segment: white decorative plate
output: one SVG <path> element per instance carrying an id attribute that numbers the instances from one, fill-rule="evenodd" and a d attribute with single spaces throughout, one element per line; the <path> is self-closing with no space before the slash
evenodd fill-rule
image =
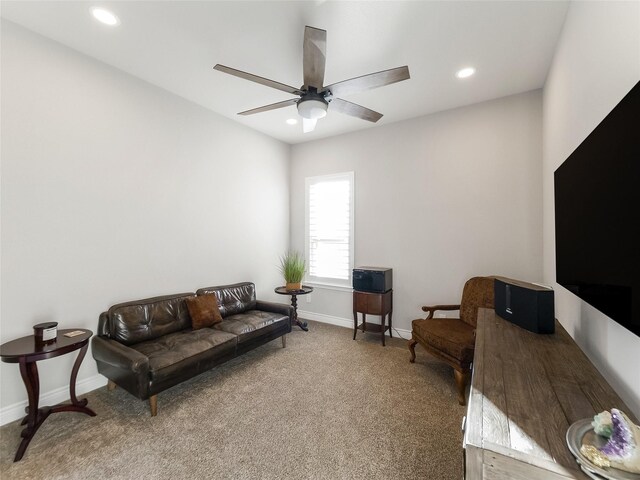
<path id="1" fill-rule="evenodd" d="M 594 464 L 580 452 L 581 445 L 591 445 L 598 448 L 602 447 L 606 444 L 607 439 L 596 434 L 595 433 L 591 424 L 592 418 L 586 418 L 578 421 L 571 425 L 567 431 L 566 438 L 567 444 L 571 452 L 575 457 L 581 468 L 608 480 L 640 480 L 640 475 L 610 467 L 599 467 Z"/>

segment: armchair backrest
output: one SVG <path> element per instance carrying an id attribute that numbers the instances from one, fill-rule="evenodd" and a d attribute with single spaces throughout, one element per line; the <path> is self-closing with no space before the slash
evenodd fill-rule
<path id="1" fill-rule="evenodd" d="M 473 277 L 466 282 L 463 291 L 460 309 L 460 316 L 461 320 L 475 328 L 477 324 L 477 320 L 478 308 L 494 308 L 494 277 Z"/>

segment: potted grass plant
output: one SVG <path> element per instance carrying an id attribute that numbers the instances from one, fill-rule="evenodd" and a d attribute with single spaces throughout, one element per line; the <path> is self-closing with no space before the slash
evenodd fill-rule
<path id="1" fill-rule="evenodd" d="M 304 257 L 298 251 L 289 251 L 280 257 L 280 271 L 282 274 L 286 283 L 286 290 L 302 290 L 302 281 L 305 273 L 306 265 Z"/>

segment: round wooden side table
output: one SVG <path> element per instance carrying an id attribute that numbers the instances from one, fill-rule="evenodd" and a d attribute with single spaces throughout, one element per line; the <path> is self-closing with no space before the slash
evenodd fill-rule
<path id="1" fill-rule="evenodd" d="M 50 414 L 61 412 L 80 412 L 95 417 L 95 412 L 87 407 L 87 398 L 78 400 L 75 393 L 76 380 L 79 369 L 88 348 L 88 341 L 93 334 L 90 330 L 82 329 L 58 329 L 56 341 L 45 345 L 37 344 L 34 335 L 23 337 L 0 345 L 0 356 L 2 361 L 8 363 L 18 363 L 21 375 L 27 391 L 29 404 L 26 410 L 27 416 L 23 419 L 21 424 L 26 425 L 21 434 L 22 440 L 14 458 L 14 462 L 21 460 L 31 440 L 37 431 Z M 80 349 L 72 369 L 70 381 L 70 397 L 71 403 L 64 403 L 53 406 L 38 407 L 39 399 L 39 376 L 36 362 L 66 354 Z M 74 331 L 83 331 L 79 335 L 72 337 L 67 337 L 63 334 Z"/>
<path id="2" fill-rule="evenodd" d="M 291 295 L 291 304 L 294 309 L 294 323 L 298 326 L 303 330 L 308 332 L 308 325 L 306 321 L 302 322 L 298 319 L 297 310 L 297 295 L 305 295 L 311 293 L 314 289 L 310 286 L 302 285 L 302 288 L 298 290 L 288 290 L 283 286 L 275 288 L 275 293 L 283 295 Z"/>

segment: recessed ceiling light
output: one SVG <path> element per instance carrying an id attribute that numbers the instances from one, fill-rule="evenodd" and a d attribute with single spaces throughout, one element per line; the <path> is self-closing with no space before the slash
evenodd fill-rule
<path id="1" fill-rule="evenodd" d="M 291 118 L 285 121 L 289 125 L 296 125 L 298 122 L 298 120 L 294 118 Z"/>
<path id="2" fill-rule="evenodd" d="M 471 76 L 476 72 L 475 68 L 471 67 L 461 68 L 456 74 L 456 78 L 466 78 Z"/>
<path id="3" fill-rule="evenodd" d="M 105 9 L 101 8 L 92 8 L 92 14 L 94 18 L 104 24 L 111 26 L 117 26 L 120 22 L 118 17 L 111 12 Z"/>

